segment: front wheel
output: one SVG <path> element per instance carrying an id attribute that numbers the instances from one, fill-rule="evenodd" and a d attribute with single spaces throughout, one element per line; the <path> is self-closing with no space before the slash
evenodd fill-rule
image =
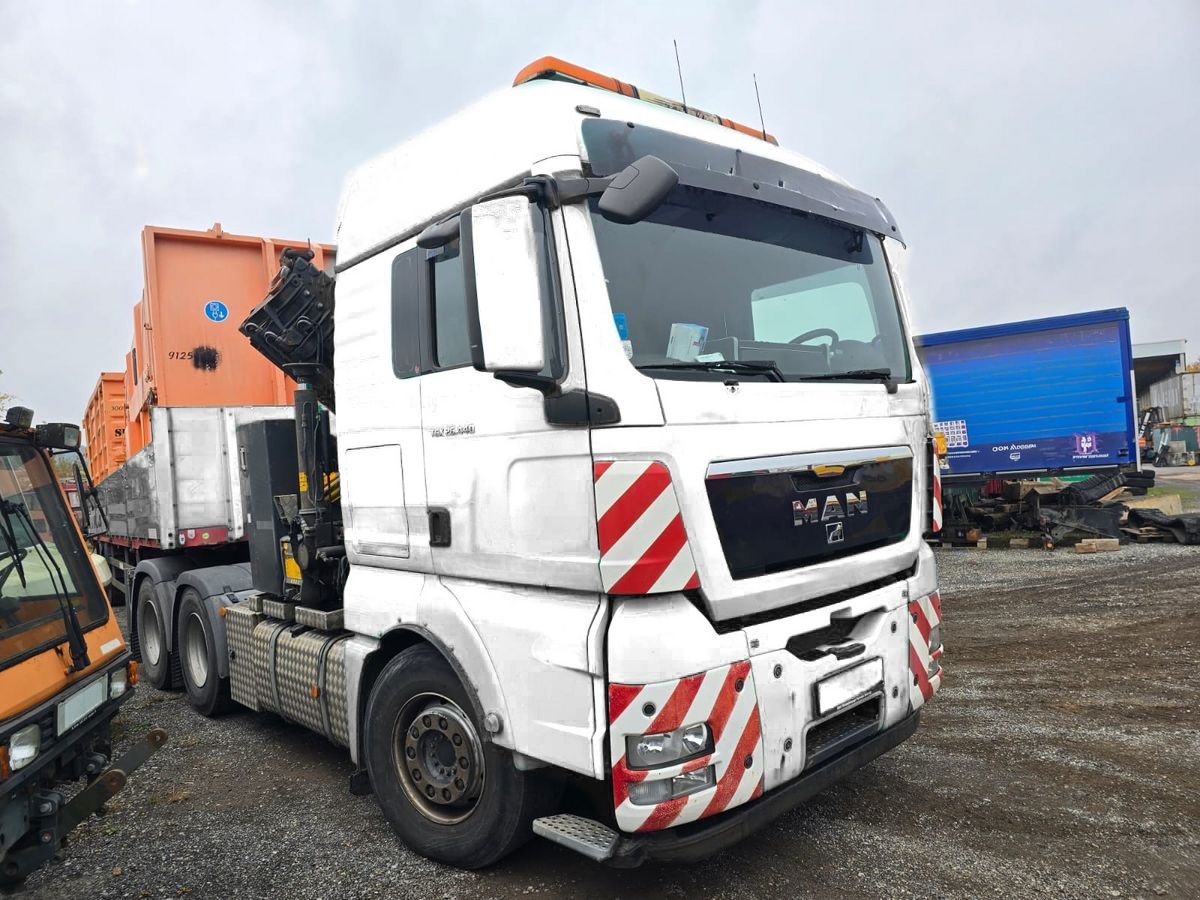
<path id="1" fill-rule="evenodd" d="M 469 696 L 446 660 L 430 645 L 417 645 L 403 651 L 384 668 L 371 691 L 365 719 L 365 757 L 374 792 L 390 824 L 408 846 L 425 856 L 444 863 L 470 869 L 485 867 L 515 850 L 532 835 L 532 820 L 551 811 L 557 799 L 557 786 L 542 773 L 517 771 L 508 751 L 484 740 Z"/>
<path id="2" fill-rule="evenodd" d="M 229 682 L 228 677 L 222 678 L 219 673 L 216 644 L 212 623 L 205 606 L 197 591 L 189 586 L 181 594 L 177 648 L 181 658 L 182 679 L 191 705 L 204 716 L 211 717 L 227 710 L 231 705 Z"/>

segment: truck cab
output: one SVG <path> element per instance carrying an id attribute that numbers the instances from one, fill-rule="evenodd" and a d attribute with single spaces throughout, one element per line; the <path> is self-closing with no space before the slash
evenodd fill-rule
<path id="1" fill-rule="evenodd" d="M 130 771 L 166 738 L 159 730 L 111 767 L 111 721 L 132 693 L 137 673 L 75 518 L 51 465 L 51 451 L 78 450 L 79 428 L 61 424 L 32 426 L 32 412 L 15 406 L 0 424 L 0 886 L 17 882 L 55 853 L 68 831 L 120 789 Z M 68 799 L 66 784 L 86 778 L 89 786 Z"/>

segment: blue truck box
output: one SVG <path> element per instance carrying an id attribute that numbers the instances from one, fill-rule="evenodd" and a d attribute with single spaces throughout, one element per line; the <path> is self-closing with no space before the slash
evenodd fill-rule
<path id="1" fill-rule="evenodd" d="M 917 348 L 932 385 L 935 429 L 946 434 L 949 466 L 943 476 L 1008 477 L 1092 471 L 1137 465 L 1136 400 L 1133 386 L 1128 310 L 1121 308 L 917 336 Z"/>

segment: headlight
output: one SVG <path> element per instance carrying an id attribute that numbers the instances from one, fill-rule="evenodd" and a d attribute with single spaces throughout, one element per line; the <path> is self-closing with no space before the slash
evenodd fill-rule
<path id="1" fill-rule="evenodd" d="M 704 768 L 667 779 L 630 783 L 629 788 L 629 798 L 632 803 L 638 805 L 650 805 L 689 795 L 713 786 L 715 782 L 715 767 L 710 765 Z"/>
<path id="2" fill-rule="evenodd" d="M 123 695 L 127 689 L 128 683 L 127 673 L 125 667 L 111 673 L 109 690 L 110 698 L 117 698 Z"/>
<path id="3" fill-rule="evenodd" d="M 14 733 L 10 738 L 8 743 L 10 768 L 15 771 L 22 768 L 34 760 L 40 749 L 40 727 L 36 724 L 32 724 Z"/>
<path id="4" fill-rule="evenodd" d="M 626 757 L 628 766 L 632 769 L 642 769 L 657 768 L 687 760 L 701 755 L 708 751 L 710 746 L 710 733 L 706 723 L 696 723 L 666 733 L 643 735 L 630 735 L 626 737 Z"/>
<path id="5" fill-rule="evenodd" d="M 931 653 L 936 651 L 941 648 L 940 623 L 931 627 L 928 642 L 929 649 Z"/>

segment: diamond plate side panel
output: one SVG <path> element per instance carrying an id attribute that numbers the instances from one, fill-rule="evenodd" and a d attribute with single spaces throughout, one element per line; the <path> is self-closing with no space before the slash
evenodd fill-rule
<path id="1" fill-rule="evenodd" d="M 321 734 L 325 733 L 319 696 L 313 697 L 314 691 L 319 695 L 318 671 L 322 652 L 329 639 L 315 632 L 304 632 L 294 636 L 285 632 L 278 637 L 275 661 L 281 715 Z"/>
<path id="2" fill-rule="evenodd" d="M 295 622 L 327 632 L 341 630 L 344 626 L 344 609 L 325 611 L 312 608 L 296 606 L 295 611 Z"/>
<path id="3" fill-rule="evenodd" d="M 275 684 L 271 662 L 271 654 L 274 635 L 283 628 L 288 627 L 288 623 L 264 618 L 253 630 L 253 653 L 256 693 L 260 710 L 280 713 L 275 698 Z"/>
<path id="4" fill-rule="evenodd" d="M 331 647 L 326 664 L 325 684 L 321 690 L 327 704 L 332 740 L 340 746 L 349 746 L 349 726 L 347 706 L 346 669 L 345 663 L 348 635 L 337 639 L 335 644 Z"/>
<path id="5" fill-rule="evenodd" d="M 264 598 L 262 601 L 263 612 L 270 617 L 290 622 L 295 621 L 295 616 L 296 604 L 292 602 L 288 602 L 275 599 Z"/>
<path id="6" fill-rule="evenodd" d="M 232 700 L 254 711 L 260 711 L 256 681 L 253 634 L 255 627 L 262 622 L 263 616 L 248 605 L 239 603 L 225 608 L 225 618 L 230 657 L 230 687 Z"/>

